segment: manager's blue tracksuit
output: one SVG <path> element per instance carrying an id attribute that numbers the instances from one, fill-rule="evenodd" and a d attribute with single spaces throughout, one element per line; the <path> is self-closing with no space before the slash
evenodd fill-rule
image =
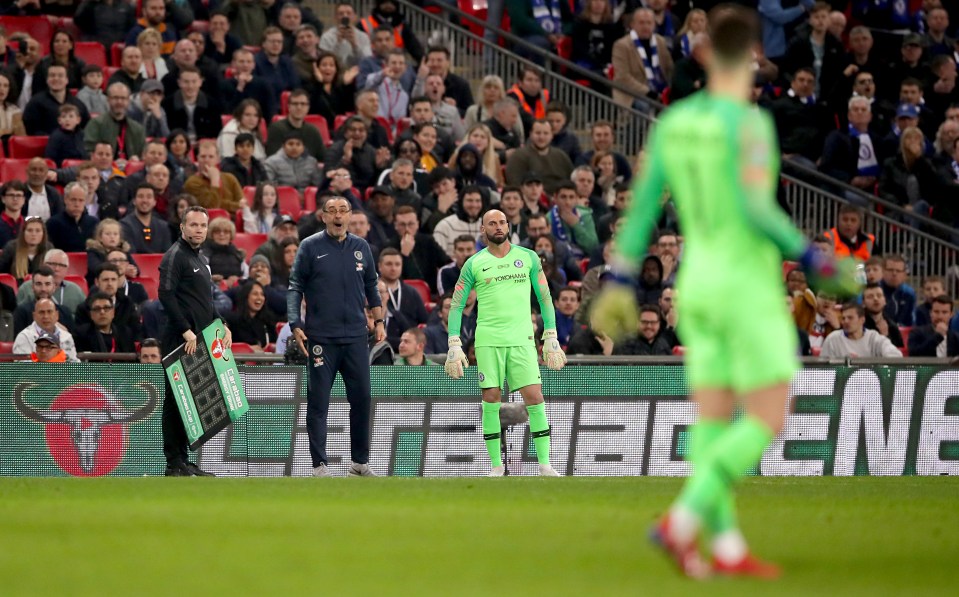
<path id="1" fill-rule="evenodd" d="M 329 462 L 326 450 L 328 412 L 332 385 L 337 372 L 342 375 L 350 408 L 351 459 L 357 463 L 368 463 L 370 447 L 370 417 L 371 395 L 367 321 L 364 308 L 381 306 L 377 285 L 377 274 L 370 247 L 364 239 L 349 233 L 342 242 L 335 240 L 324 231 L 309 237 L 300 244 L 290 276 L 287 303 L 287 313 L 292 329 L 303 328 L 308 340 L 308 386 L 306 423 L 313 467 Z M 306 297 L 306 321 L 300 320 L 300 303 Z"/>

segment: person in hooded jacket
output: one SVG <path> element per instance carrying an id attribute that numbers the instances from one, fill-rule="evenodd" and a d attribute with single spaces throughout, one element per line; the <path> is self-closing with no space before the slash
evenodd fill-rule
<path id="1" fill-rule="evenodd" d="M 474 186 L 484 187 L 494 192 L 498 189 L 496 182 L 482 171 L 482 157 L 476 147 L 469 143 L 463 143 L 454 153 L 451 162 L 455 164 L 454 172 L 456 179 L 456 189 L 461 192 L 467 187 Z"/>
<path id="2" fill-rule="evenodd" d="M 488 197 L 479 186 L 468 186 L 462 191 L 454 208 L 454 213 L 440 221 L 434 229 L 433 234 L 436 241 L 444 250 L 450 259 L 454 259 L 454 247 L 456 238 L 464 234 L 479 237 L 483 214 L 489 209 Z"/>
<path id="3" fill-rule="evenodd" d="M 637 287 L 637 294 L 638 304 L 643 305 L 648 304 L 657 305 L 664 288 L 663 279 L 664 269 L 661 261 L 658 256 L 648 255 L 643 262 L 641 273 Z"/>

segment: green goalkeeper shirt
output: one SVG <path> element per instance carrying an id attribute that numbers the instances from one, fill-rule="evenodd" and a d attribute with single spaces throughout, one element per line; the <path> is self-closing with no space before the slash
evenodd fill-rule
<path id="1" fill-rule="evenodd" d="M 684 251 L 678 286 L 698 290 L 752 289 L 754 281 L 771 288 L 776 281 L 781 287 L 781 260 L 799 257 L 806 245 L 806 240 L 776 203 L 775 194 L 779 163 L 775 130 L 769 116 L 755 107 L 704 91 L 671 106 L 656 126 L 646 149 L 645 165 L 626 217 L 626 223 L 617 236 L 615 265 L 622 272 L 635 274 L 648 246 L 648 240 L 660 213 L 663 189 L 668 188 L 676 205 L 684 239 Z"/>
<path id="2" fill-rule="evenodd" d="M 502 258 L 495 257 L 485 248 L 466 261 L 454 289 L 449 315 L 448 328 L 450 336 L 459 336 L 463 309 L 470 290 L 476 290 L 478 316 L 475 335 L 475 346 L 505 347 L 530 345 L 535 344 L 530 298 L 531 288 L 536 294 L 546 330 L 555 329 L 555 315 L 546 278 L 542 270 L 538 254 L 521 246 L 511 245 L 509 252 Z"/>

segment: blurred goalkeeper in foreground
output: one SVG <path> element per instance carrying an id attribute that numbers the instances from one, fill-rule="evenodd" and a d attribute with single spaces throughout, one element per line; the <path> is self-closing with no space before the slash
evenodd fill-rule
<path id="1" fill-rule="evenodd" d="M 445 370 L 452 379 L 461 379 L 468 364 L 459 334 L 463 309 L 470 291 L 476 289 L 478 314 L 475 342 L 479 384 L 482 391 L 482 429 L 492 468 L 489 476 L 503 476 L 505 470 L 501 460 L 500 423 L 501 390 L 505 376 L 510 389 L 521 392 L 529 414 L 529 426 L 542 476 L 560 476 L 550 465 L 550 430 L 546 414 L 532 321 L 530 302 L 531 286 L 537 297 L 544 324 L 543 355 L 546 366 L 558 371 L 566 364 L 566 357 L 557 340 L 555 316 L 547 281 L 537 253 L 509 242 L 509 224 L 503 211 L 491 210 L 483 216 L 481 233 L 486 235 L 488 246 L 467 260 L 455 285 L 448 321 L 449 349 Z"/>
<path id="2" fill-rule="evenodd" d="M 755 12 L 729 6 L 713 10 L 707 89 L 671 107 L 657 125 L 648 144 L 646 165 L 624 225 L 616 238 L 615 279 L 597 300 L 593 316 L 594 328 L 613 337 L 637 328 L 634 279 L 658 215 L 663 191 L 668 186 L 676 205 L 685 240 L 685 252 L 677 283 L 683 318 L 681 334 L 686 349 L 686 375 L 699 409 L 699 420 L 691 430 L 688 455 L 694 470 L 679 496 L 652 533 L 652 539 L 674 559 L 684 574 L 697 578 L 714 573 L 768 577 L 778 576 L 779 568 L 752 558 L 737 524 L 732 483 L 757 462 L 783 424 L 789 382 L 798 367 L 795 330 L 783 301 L 782 258 L 799 260 L 813 286 L 846 297 L 859 292 L 854 261 L 838 262 L 818 255 L 774 202 L 778 169 L 778 145 L 770 118 L 747 103 L 753 81 L 753 47 L 759 38 Z M 700 557 L 699 540 L 704 533 L 710 538 L 711 567 Z M 730 421 L 737 399 L 746 412 L 735 424 Z"/>

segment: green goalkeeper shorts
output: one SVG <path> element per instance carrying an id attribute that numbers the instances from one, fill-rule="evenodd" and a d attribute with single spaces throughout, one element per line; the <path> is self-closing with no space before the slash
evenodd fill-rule
<path id="1" fill-rule="evenodd" d="M 502 387 L 505 378 L 511 391 L 515 391 L 525 386 L 542 383 L 536 349 L 533 345 L 521 346 L 501 347 L 479 346 L 475 348 L 477 361 L 479 385 L 481 389 Z"/>
<path id="2" fill-rule="evenodd" d="M 789 314 L 782 294 L 777 291 L 764 293 L 761 288 L 752 293 L 744 289 L 735 296 L 728 297 L 706 296 L 702 302 L 691 296 L 683 297 L 679 332 L 685 348 L 686 379 L 693 390 L 704 388 L 714 389 L 729 388 L 740 394 L 790 381 L 798 368 L 798 335 L 795 324 Z"/>

